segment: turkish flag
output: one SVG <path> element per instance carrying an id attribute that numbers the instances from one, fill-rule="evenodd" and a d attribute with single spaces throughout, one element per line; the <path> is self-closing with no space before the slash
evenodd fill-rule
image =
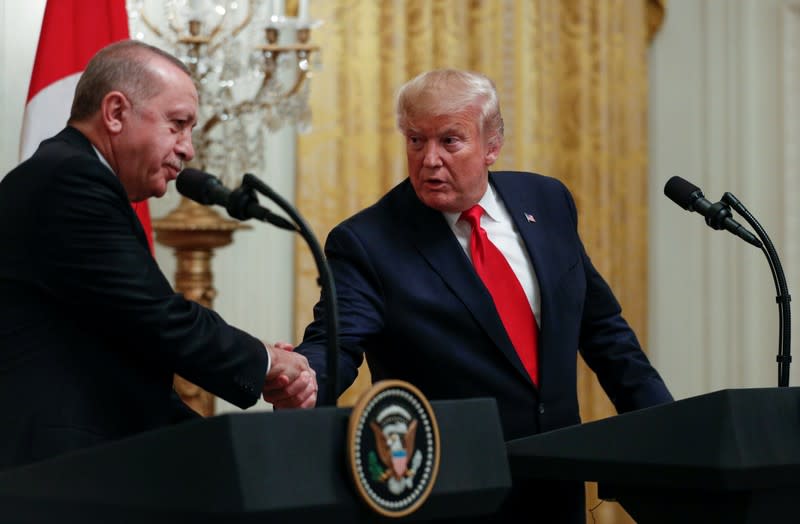
<path id="1" fill-rule="evenodd" d="M 128 17 L 124 0 L 47 0 L 29 88 L 22 129 L 20 147 L 20 160 L 25 160 L 33 154 L 41 141 L 58 133 L 65 125 L 68 119 L 75 90 L 80 75 L 96 52 L 110 43 L 129 38 Z M 152 229 L 147 201 L 132 204 L 146 232 L 151 252 L 153 248 Z"/>

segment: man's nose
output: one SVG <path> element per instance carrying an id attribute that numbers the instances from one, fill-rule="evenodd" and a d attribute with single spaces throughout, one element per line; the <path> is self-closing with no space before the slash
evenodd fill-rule
<path id="1" fill-rule="evenodd" d="M 192 160 L 195 155 L 195 152 L 193 147 L 191 135 L 191 131 L 183 134 L 181 138 L 177 141 L 175 149 L 178 156 L 185 162 Z"/>
<path id="2" fill-rule="evenodd" d="M 435 141 L 428 141 L 424 147 L 424 155 L 423 162 L 425 167 L 438 167 L 442 164 L 440 152 L 439 148 L 439 144 Z"/>

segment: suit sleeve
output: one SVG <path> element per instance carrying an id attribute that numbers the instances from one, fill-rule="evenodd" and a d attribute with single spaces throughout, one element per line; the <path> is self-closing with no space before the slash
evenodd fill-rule
<path id="1" fill-rule="evenodd" d="M 110 172 L 89 156 L 78 154 L 58 165 L 59 176 L 51 178 L 51 183 L 40 191 L 41 198 L 33 245 L 39 252 L 34 257 L 38 282 L 51 296 L 76 312 L 87 329 L 98 330 L 110 340 L 121 341 L 117 350 L 130 351 L 150 365 L 175 372 L 242 408 L 251 405 L 258 399 L 266 370 L 266 355 L 262 342 L 224 322 L 219 315 L 174 292 L 147 249 L 137 236 L 138 225 L 120 183 Z"/>
<path id="2" fill-rule="evenodd" d="M 325 247 L 326 256 L 335 282 L 339 320 L 339 362 L 338 393 L 343 392 L 355 379 L 366 349 L 377 344 L 384 326 L 384 301 L 379 279 L 370 262 L 369 251 L 359 237 L 346 223 L 337 227 L 329 234 Z M 314 308 L 314 321 L 306 328 L 302 344 L 295 351 L 306 356 L 321 382 L 328 380 L 326 361 L 328 334 L 325 327 L 325 311 L 324 302 L 321 298 Z M 334 400 L 321 397 L 317 400 L 321 404 Z M 325 388 L 320 386 L 320 395 L 324 395 Z"/>
<path id="3" fill-rule="evenodd" d="M 586 284 L 585 300 L 580 329 L 579 348 L 584 359 L 597 376 L 602 387 L 620 413 L 671 401 L 672 397 L 658 372 L 654 369 L 643 351 L 635 334 L 622 315 L 621 307 L 607 283 L 593 265 L 581 243 L 580 249 Z M 564 194 L 572 222 L 577 232 L 577 212 L 573 199 L 565 187 Z"/>

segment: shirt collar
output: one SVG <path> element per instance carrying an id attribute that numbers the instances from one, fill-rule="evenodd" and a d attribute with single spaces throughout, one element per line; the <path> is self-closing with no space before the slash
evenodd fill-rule
<path id="1" fill-rule="evenodd" d="M 92 144 L 92 147 L 100 161 L 105 166 L 116 176 L 116 174 L 112 168 L 111 167 L 109 163 L 97 148 Z"/>
<path id="2" fill-rule="evenodd" d="M 484 194 L 477 204 L 479 204 L 484 210 L 486 216 L 492 220 L 499 222 L 501 217 L 500 208 L 501 204 L 498 197 L 491 184 L 487 183 L 487 188 Z M 453 213 L 449 212 L 442 212 L 450 227 L 452 228 L 460 218 L 462 212 L 457 212 Z"/>

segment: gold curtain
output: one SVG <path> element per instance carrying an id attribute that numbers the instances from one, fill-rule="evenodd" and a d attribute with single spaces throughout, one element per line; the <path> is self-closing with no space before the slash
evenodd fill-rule
<path id="1" fill-rule="evenodd" d="M 313 3 L 314 16 L 326 21 L 313 35 L 323 51 L 323 70 L 314 75 L 312 91 L 313 131 L 299 138 L 296 204 L 322 242 L 334 224 L 372 203 L 406 176 L 403 139 L 394 126 L 394 93 L 401 84 L 422 71 L 443 66 L 481 71 L 496 81 L 505 122 L 506 142 L 495 168 L 534 171 L 561 179 L 573 192 L 581 219 L 580 231 L 593 262 L 610 283 L 641 340 L 646 340 L 647 270 L 647 46 L 663 19 L 664 7 L 661 0 L 329 0 Z M 319 295 L 314 264 L 304 245 L 297 245 L 295 328 L 299 339 Z M 615 412 L 592 375 L 582 365 L 578 384 L 584 421 L 609 416 Z M 615 504 L 604 503 L 594 513 L 606 523 L 631 521 Z M 365 372 L 343 401 L 350 404 L 370 380 Z M 588 506 L 597 502 L 591 488 Z"/>

